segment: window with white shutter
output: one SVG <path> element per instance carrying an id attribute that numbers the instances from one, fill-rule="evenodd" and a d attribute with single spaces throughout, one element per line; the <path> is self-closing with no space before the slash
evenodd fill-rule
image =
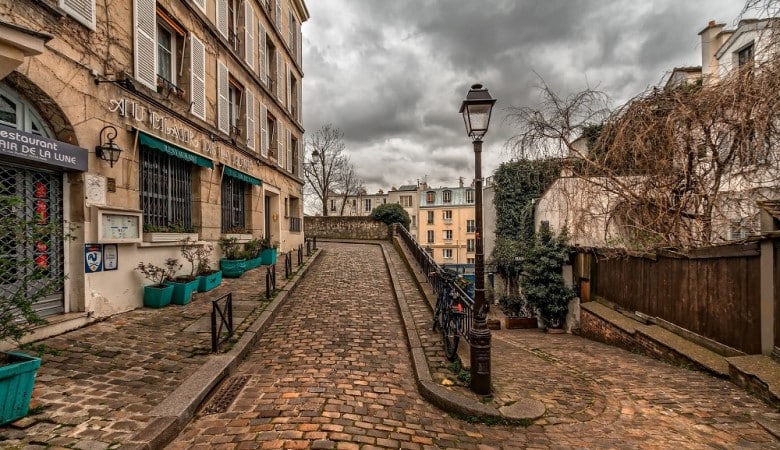
<path id="1" fill-rule="evenodd" d="M 284 139 L 285 135 L 283 126 L 279 121 L 277 124 L 278 147 L 277 148 L 277 162 L 280 167 L 285 167 L 284 162 L 284 158 L 285 154 L 284 149 Z"/>
<path id="2" fill-rule="evenodd" d="M 264 157 L 268 157 L 268 134 L 267 113 L 267 109 L 261 102 L 260 107 L 260 116 L 259 118 L 260 122 L 261 134 L 260 139 L 261 155 Z"/>
<path id="3" fill-rule="evenodd" d="M 291 133 L 288 128 L 286 131 L 286 144 L 287 148 L 286 167 L 288 172 L 293 172 L 293 151 L 292 146 Z"/>
<path id="4" fill-rule="evenodd" d="M 292 111 L 291 94 L 291 81 L 290 83 L 291 76 L 291 72 L 287 63 L 285 63 L 285 70 L 286 88 L 285 86 L 286 94 L 285 103 L 289 111 Z"/>
<path id="5" fill-rule="evenodd" d="M 255 117 L 254 96 L 253 92 L 246 90 L 246 143 L 247 147 L 254 151 L 256 150 L 255 145 L 256 138 L 255 137 Z"/>
<path id="6" fill-rule="evenodd" d="M 268 81 L 268 64 L 266 46 L 266 33 L 265 29 L 262 24 L 260 24 L 258 33 L 259 49 L 259 60 L 258 62 L 260 66 L 259 71 L 260 76 L 263 84 L 267 85 Z"/>
<path id="7" fill-rule="evenodd" d="M 156 4 L 155 0 L 134 0 L 134 26 L 135 30 L 134 49 L 134 58 L 135 78 L 144 85 L 152 89 L 156 90 L 156 63 L 157 59 L 156 54 Z"/>
<path id="8" fill-rule="evenodd" d="M 220 34 L 227 39 L 229 38 L 228 11 L 228 0 L 216 0 L 216 16 L 217 28 Z"/>
<path id="9" fill-rule="evenodd" d="M 292 10 L 289 10 L 288 13 L 289 14 L 288 19 L 288 44 L 291 49 L 295 49 L 295 43 L 294 39 L 295 35 L 295 24 L 296 22 Z"/>
<path id="10" fill-rule="evenodd" d="M 253 70 L 256 70 L 255 65 L 255 38 L 254 40 L 256 24 L 255 23 L 255 14 L 250 2 L 246 1 L 245 4 L 245 43 L 244 47 L 245 55 L 244 54 L 245 60 Z"/>
<path id="11" fill-rule="evenodd" d="M 276 93 L 277 97 L 282 103 L 284 100 L 284 76 L 281 70 L 280 55 L 281 51 L 276 56 L 275 60 L 276 62 L 276 80 L 277 84 Z"/>
<path id="12" fill-rule="evenodd" d="M 206 0 L 193 0 L 193 2 L 199 9 L 205 13 L 206 11 Z"/>
<path id="13" fill-rule="evenodd" d="M 206 56 L 205 49 L 205 44 L 191 33 L 191 44 L 190 49 L 191 53 L 190 62 L 191 65 L 190 70 L 191 76 L 190 87 L 191 113 L 202 120 L 206 120 L 206 95 L 205 91 L 206 87 L 205 60 Z"/>
<path id="14" fill-rule="evenodd" d="M 96 26 L 96 0 L 59 0 L 59 7 L 77 21 L 92 30 L 95 30 Z"/>
<path id="15" fill-rule="evenodd" d="M 297 37 L 296 42 L 297 46 L 296 51 L 297 61 L 300 67 L 302 67 L 302 37 L 301 24 L 296 22 L 296 29 Z"/>
<path id="16" fill-rule="evenodd" d="M 218 93 L 217 112 L 218 129 L 225 133 L 229 133 L 230 124 L 229 111 L 229 75 L 228 68 L 221 61 L 217 61 L 217 89 Z"/>
<path id="17" fill-rule="evenodd" d="M 281 33 L 282 27 L 282 13 L 281 0 L 276 0 L 275 17 L 275 24 L 280 33 Z"/>

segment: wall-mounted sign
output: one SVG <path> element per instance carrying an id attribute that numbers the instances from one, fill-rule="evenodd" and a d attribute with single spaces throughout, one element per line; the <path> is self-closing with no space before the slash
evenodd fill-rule
<path id="1" fill-rule="evenodd" d="M 87 150 L 67 143 L 20 131 L 0 124 L 0 154 L 35 162 L 41 164 L 73 171 L 86 171 L 88 154 Z"/>
<path id="2" fill-rule="evenodd" d="M 103 271 L 103 246 L 100 244 L 85 244 L 84 248 L 85 273 L 93 273 Z"/>
<path id="3" fill-rule="evenodd" d="M 142 212 L 131 210 L 113 209 L 109 207 L 96 208 L 97 238 L 97 243 L 138 243 L 142 241 Z"/>
<path id="4" fill-rule="evenodd" d="M 118 270 L 118 244 L 104 244 L 103 247 L 103 270 L 105 271 Z"/>

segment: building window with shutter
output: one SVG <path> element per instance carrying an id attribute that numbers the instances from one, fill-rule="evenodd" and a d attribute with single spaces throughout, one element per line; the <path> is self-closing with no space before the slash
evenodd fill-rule
<path id="1" fill-rule="evenodd" d="M 278 159 L 278 131 L 277 122 L 274 116 L 269 112 L 266 117 L 267 128 L 268 136 L 268 148 L 269 158 Z"/>
<path id="2" fill-rule="evenodd" d="M 442 194 L 442 201 L 445 203 L 451 203 L 452 201 L 452 191 L 448 190 L 444 190 Z"/>
<path id="3" fill-rule="evenodd" d="M 245 232 L 246 226 L 246 198 L 249 185 L 245 182 L 229 176 L 223 176 L 221 190 L 221 229 L 222 233 L 240 233 Z"/>
<path id="4" fill-rule="evenodd" d="M 435 202 L 436 196 L 435 192 L 433 191 L 428 191 L 426 194 L 426 200 L 428 204 L 432 204 Z"/>
<path id="5" fill-rule="evenodd" d="M 292 135 L 290 141 L 292 160 L 292 173 L 300 176 L 300 161 L 298 143 L 298 139 L 293 136 Z"/>
<path id="6" fill-rule="evenodd" d="M 453 237 L 453 231 L 451 230 L 444 230 L 444 240 L 447 241 L 452 241 Z"/>
<path id="7" fill-rule="evenodd" d="M 467 252 L 475 252 L 475 239 L 467 239 Z"/>
<path id="8" fill-rule="evenodd" d="M 427 243 L 431 243 L 431 244 L 435 242 L 435 232 L 432 230 L 428 230 L 427 233 Z"/>
<path id="9" fill-rule="evenodd" d="M 427 214 L 427 224 L 434 224 L 434 211 L 428 211 Z"/>
<path id="10" fill-rule="evenodd" d="M 169 155 L 160 151 L 141 145 L 140 150 L 140 166 L 139 177 L 141 206 L 145 227 L 151 227 L 163 230 L 176 229 L 186 231 L 192 231 L 192 204 L 193 164 L 189 162 Z"/>
<path id="11" fill-rule="evenodd" d="M 364 202 L 364 209 L 366 212 L 370 212 L 372 209 L 371 204 L 372 206 L 372 202 L 371 199 L 365 199 Z"/>
<path id="12" fill-rule="evenodd" d="M 240 122 L 244 88 L 232 77 L 229 78 L 228 97 L 228 108 L 230 131 L 231 136 L 236 137 L 240 136 L 242 131 L 240 126 Z"/>
<path id="13" fill-rule="evenodd" d="M 467 220 L 466 223 L 466 229 L 467 233 L 474 233 L 475 231 L 475 220 Z"/>
<path id="14" fill-rule="evenodd" d="M 166 94 L 173 93 L 181 96 L 183 93 L 178 79 L 177 68 L 183 58 L 183 53 L 186 33 L 185 29 L 166 12 L 157 6 L 156 15 L 157 28 L 156 35 L 157 59 L 157 91 Z"/>
<path id="15" fill-rule="evenodd" d="M 452 259 L 452 255 L 453 255 L 452 249 L 443 249 L 442 253 L 444 259 Z"/>
<path id="16" fill-rule="evenodd" d="M 237 33 L 238 27 L 238 12 L 239 0 L 227 0 L 228 11 L 228 39 L 234 51 L 238 53 L 240 46 L 240 39 Z"/>

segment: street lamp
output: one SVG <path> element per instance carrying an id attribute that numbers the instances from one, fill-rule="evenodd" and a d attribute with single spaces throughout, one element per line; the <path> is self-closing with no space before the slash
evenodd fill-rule
<path id="1" fill-rule="evenodd" d="M 483 228 L 482 201 L 483 196 L 482 187 L 481 162 L 482 140 L 488 129 L 492 109 L 496 101 L 481 84 L 473 84 L 460 108 L 468 136 L 472 138 L 475 157 L 475 241 L 476 246 L 475 263 L 475 307 L 476 315 L 470 331 L 469 339 L 471 347 L 470 360 L 471 388 L 477 395 L 489 395 L 491 391 L 491 332 L 487 326 L 484 281 L 484 252 L 482 232 Z"/>

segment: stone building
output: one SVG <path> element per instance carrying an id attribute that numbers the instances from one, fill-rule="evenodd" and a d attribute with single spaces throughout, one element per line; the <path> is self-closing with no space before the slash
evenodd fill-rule
<path id="1" fill-rule="evenodd" d="M 437 263 L 441 265 L 474 265 L 476 253 L 475 190 L 472 186 L 464 186 L 461 180 L 459 187 L 427 188 L 419 191 L 418 228 L 418 241 L 422 247 L 427 249 Z"/>
<path id="2" fill-rule="evenodd" d="M 168 257 L 181 257 L 177 243 L 184 235 L 213 243 L 225 234 L 237 234 L 242 238 L 269 236 L 284 252 L 303 243 L 302 160 L 302 51 L 301 24 L 310 18 L 304 0 L 127 0 L 108 2 L 100 0 L 17 0 L 0 3 L 0 192 L 24 197 L 28 214 L 63 221 L 74 229 L 74 240 L 18 250 L 49 266 L 49 271 L 69 276 L 60 290 L 35 306 L 51 322 L 73 325 L 142 306 L 142 286 L 149 283 L 134 269 L 140 261 L 160 264 Z M 5 254 L 15 243 L 0 242 Z M 210 260 L 218 261 L 218 247 Z"/>

